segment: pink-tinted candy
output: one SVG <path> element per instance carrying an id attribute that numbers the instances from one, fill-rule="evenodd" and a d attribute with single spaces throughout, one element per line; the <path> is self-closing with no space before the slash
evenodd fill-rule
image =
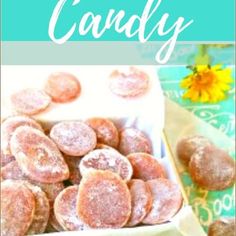
<path id="1" fill-rule="evenodd" d="M 163 223 L 168 221 L 178 212 L 182 205 L 182 195 L 179 188 L 177 184 L 174 183 L 167 179 L 159 178 L 160 179 L 155 179 L 147 181 L 147 185 L 148 184 L 152 194 L 153 202 L 151 210 L 147 215 L 142 222 L 145 224 L 158 224 Z"/>
<path id="2" fill-rule="evenodd" d="M 110 76 L 109 86 L 111 91 L 115 94 L 119 96 L 127 98 L 132 97 L 136 97 L 144 94 L 148 90 L 149 84 L 149 79 L 148 75 L 141 71 L 132 67 L 130 69 L 130 73 L 125 74 L 116 70 Z"/>
<path id="3" fill-rule="evenodd" d="M 54 206 L 54 213 L 55 215 L 57 220 L 63 228 L 64 230 L 75 231 L 79 231 L 84 230 L 90 228 L 77 216 L 76 205 L 77 204 L 78 186 L 76 185 L 65 188 L 59 195 L 58 195 L 55 201 Z"/>
<path id="4" fill-rule="evenodd" d="M 103 118 L 91 118 L 86 121 L 86 122 L 96 133 L 97 137 L 97 141 L 100 143 L 105 144 L 112 147 L 117 148 L 119 141 L 119 134 L 117 129 L 113 122 L 111 120 Z"/>
<path id="5" fill-rule="evenodd" d="M 127 155 L 131 153 L 141 152 L 150 154 L 152 152 L 152 148 L 151 143 L 149 139 L 144 133 L 137 129 L 133 128 L 124 128 L 120 133 L 120 141 L 118 150 L 124 155 Z"/>
<path id="6" fill-rule="evenodd" d="M 132 208 L 131 215 L 127 224 L 125 225 L 130 227 L 136 225 L 142 222 L 142 221 L 149 212 L 151 210 L 152 204 L 152 195 L 150 190 L 148 184 L 143 181 L 139 179 L 133 179 L 128 182 L 128 186 L 131 194 L 131 200 Z"/>
<path id="7" fill-rule="evenodd" d="M 45 135 L 40 131 L 31 127 L 25 126 L 21 127 L 17 128 L 12 137 L 10 142 L 11 150 L 17 161 L 21 170 L 31 179 L 39 182 L 46 183 L 54 183 L 62 181 L 69 178 L 69 170 L 67 165 L 64 160 L 62 155 L 55 144 Z"/>
<path id="8" fill-rule="evenodd" d="M 57 145 L 60 150 L 64 153 L 71 156 L 82 156 L 86 154 L 95 148 L 97 143 L 96 134 L 89 126 L 82 122 L 76 121 L 69 121 L 65 122 L 61 122 L 53 126 L 50 132 L 50 136 L 54 141 Z"/>
<path id="9" fill-rule="evenodd" d="M 62 103 L 67 102 L 79 96 L 81 91 L 81 87 L 79 82 L 77 78 L 73 75 L 68 73 L 60 72 L 56 73 L 54 73 L 50 75 L 45 85 L 45 90 L 51 97 L 54 102 L 57 102 Z"/>
<path id="10" fill-rule="evenodd" d="M 192 135 L 194 136 L 189 136 L 182 139 L 178 141 L 176 149 L 177 155 L 180 160 L 186 165 L 188 165 L 192 155 L 199 149 L 203 149 L 204 147 L 213 145 L 213 144 L 210 140 L 203 136 L 199 135 Z"/>
<path id="11" fill-rule="evenodd" d="M 125 182 L 116 174 L 112 172 L 108 171 L 93 171 L 84 178 L 82 180 L 79 187 L 79 192 L 77 204 L 77 213 L 80 218 L 84 222 L 92 228 L 120 228 L 124 226 L 127 222 L 130 216 L 131 212 L 131 198 L 129 190 Z"/>
<path id="12" fill-rule="evenodd" d="M 119 153 L 119 152 L 107 149 L 98 149 L 91 152 L 82 158 L 81 162 L 80 163 L 80 171 L 82 175 L 83 176 L 84 176 L 91 171 L 96 170 L 109 170 L 120 175 L 122 179 L 126 180 L 130 180 L 132 176 L 133 172 L 132 167 L 128 159 L 124 156 Z"/>
<path id="13" fill-rule="evenodd" d="M 3 156 L 2 158 L 5 159 L 10 156 L 12 156 L 12 154 L 10 148 L 10 140 L 14 132 L 18 127 L 23 126 L 29 126 L 37 129 L 42 131 L 42 129 L 41 125 L 31 118 L 26 116 L 12 116 L 3 121 L 3 122 L 1 125 L 1 152 Z"/>
<path id="14" fill-rule="evenodd" d="M 131 164 L 133 168 L 133 178 L 141 179 L 145 181 L 152 179 L 161 178 L 166 178 L 167 176 L 166 172 L 164 168 L 154 156 L 144 153 L 132 153 L 134 154 L 129 154 L 127 157 Z"/>
<path id="15" fill-rule="evenodd" d="M 201 187 L 210 190 L 220 190 L 225 189 L 231 186 L 235 183 L 235 161 L 230 157 L 228 153 L 220 149 L 213 146 L 207 146 L 202 149 L 199 149 L 193 154 L 189 163 L 189 172 L 191 176 L 193 181 Z"/>
<path id="16" fill-rule="evenodd" d="M 35 197 L 35 211 L 33 219 L 31 224 L 27 232 L 27 235 L 32 235 L 44 233 L 45 230 L 48 222 L 50 209 L 49 202 L 49 201 L 46 195 L 42 190 L 40 187 L 32 185 L 33 184 L 27 183 L 26 182 L 26 187 L 30 190 L 31 190 Z"/>
<path id="17" fill-rule="evenodd" d="M 51 98 L 42 90 L 37 89 L 33 89 L 27 88 L 29 89 L 24 89 L 19 91 L 15 93 L 11 96 L 11 101 L 13 106 L 16 111 L 22 114 L 29 115 L 34 115 L 39 113 L 47 108 L 51 102 Z"/>
<path id="18" fill-rule="evenodd" d="M 1 236 L 24 236 L 27 232 L 30 226 L 34 216 L 35 210 L 35 199 L 34 194 L 20 181 L 6 180 L 1 183 Z"/>

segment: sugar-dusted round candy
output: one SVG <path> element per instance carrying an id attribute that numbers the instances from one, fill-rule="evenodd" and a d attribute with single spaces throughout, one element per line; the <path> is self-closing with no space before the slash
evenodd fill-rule
<path id="1" fill-rule="evenodd" d="M 131 198 L 129 190 L 125 182 L 116 174 L 112 172 L 108 171 L 93 171 L 85 177 L 82 180 L 79 187 L 79 192 L 77 204 L 77 208 L 78 214 L 82 221 L 84 222 L 92 228 L 120 228 L 124 226 L 127 222 L 130 216 L 131 212 Z"/>
<path id="2" fill-rule="evenodd" d="M 57 145 L 60 150 L 64 153 L 71 156 L 82 156 L 86 154 L 95 148 L 97 142 L 96 135 L 97 134 L 93 131 L 94 130 L 84 123 L 79 121 L 68 121 L 64 122 L 60 122 L 53 126 L 50 132 L 50 136 L 54 141 Z"/>
<path id="3" fill-rule="evenodd" d="M 151 210 L 147 215 L 142 222 L 145 224 L 158 224 L 163 223 L 168 221 L 178 212 L 182 205 L 182 195 L 180 190 L 177 184 L 174 183 L 167 179 L 159 178 L 160 179 L 155 179 L 147 181 L 147 185 L 148 184 L 152 194 L 153 201 Z"/>
<path id="4" fill-rule="evenodd" d="M 57 196 L 65 187 L 63 183 L 64 182 L 50 183 L 42 183 L 34 181 L 31 180 L 30 182 L 40 187 L 46 194 L 49 201 L 50 206 L 52 209 L 53 205 L 53 204 Z"/>
<path id="5" fill-rule="evenodd" d="M 133 154 L 129 154 L 127 157 L 131 164 L 133 168 L 133 178 L 141 179 L 145 181 L 158 178 L 166 178 L 167 176 L 166 172 L 164 168 L 155 157 L 149 154 L 145 153 L 131 153 Z"/>
<path id="6" fill-rule="evenodd" d="M 1 168 L 1 176 L 3 180 L 9 179 L 16 180 L 27 180 L 27 178 L 20 168 L 17 162 L 18 161 L 13 161 L 9 163 L 5 166 Z"/>
<path id="7" fill-rule="evenodd" d="M 133 172 L 132 167 L 128 159 L 124 156 L 119 153 L 119 152 L 107 149 L 98 149 L 91 152 L 82 158 L 79 168 L 82 175 L 83 176 L 84 176 L 91 171 L 96 170 L 109 170 L 120 175 L 121 178 L 125 180 L 130 180 L 132 176 Z"/>
<path id="8" fill-rule="evenodd" d="M 18 112 L 22 114 L 29 115 L 34 115 L 39 113 L 44 110 L 49 106 L 51 102 L 51 98 L 42 90 L 30 88 L 26 89 L 24 89 L 19 91 L 15 93 L 11 96 L 11 100 L 13 108 Z"/>
<path id="9" fill-rule="evenodd" d="M 1 236 L 24 236 L 27 232 L 30 226 L 34 216 L 35 208 L 35 199 L 34 195 L 25 185 L 22 181 L 5 180 L 1 184 Z"/>
<path id="10" fill-rule="evenodd" d="M 11 162 L 15 160 L 15 157 L 13 155 L 9 154 L 3 154 L 2 149 L 1 151 L 1 157 L 0 155 L 1 161 L 1 167 L 3 167 L 10 163 Z"/>
<path id="11" fill-rule="evenodd" d="M 213 146 L 207 146 L 202 149 L 199 149 L 193 154 L 189 163 L 189 171 L 193 181 L 199 186 L 208 190 L 222 190 L 227 188 L 231 186 L 235 181 L 235 161 L 230 157 L 228 153 L 220 149 Z"/>
<path id="12" fill-rule="evenodd" d="M 131 194 L 131 200 L 132 208 L 131 215 L 128 222 L 127 222 L 126 226 L 134 226 L 142 222 L 142 221 L 149 212 L 151 210 L 152 204 L 152 195 L 150 190 L 148 184 L 143 181 L 144 180 L 137 179 L 133 179 L 128 182 L 128 186 Z"/>
<path id="13" fill-rule="evenodd" d="M 68 180 L 73 184 L 75 185 L 80 183 L 82 176 L 81 177 L 79 166 L 82 159 L 79 157 L 73 157 L 64 155 L 64 158 L 69 168 L 70 175 Z"/>
<path id="14" fill-rule="evenodd" d="M 49 94 L 54 102 L 57 102 L 62 103 L 67 102 L 79 96 L 81 91 L 81 87 L 79 82 L 77 78 L 73 75 L 69 73 L 62 72 L 58 72 L 50 75 L 47 81 L 46 80 L 45 89 L 46 93 Z"/>
<path id="15" fill-rule="evenodd" d="M 53 203 L 57 195 L 64 189 L 64 185 L 63 182 L 51 183 L 41 183 L 37 181 L 32 180 L 27 176 L 23 173 L 18 164 L 17 161 L 13 161 L 5 166 L 1 169 L 1 178 L 4 180 L 8 179 L 17 180 L 26 180 L 32 184 L 38 186 L 46 193 L 47 197 L 49 200 L 50 205 L 53 205 Z"/>
<path id="16" fill-rule="evenodd" d="M 86 122 L 96 133 L 97 137 L 97 141 L 100 143 L 105 144 L 112 147 L 117 148 L 119 141 L 119 134 L 117 129 L 113 122 L 111 120 L 103 118 L 91 118 L 86 121 Z"/>
<path id="17" fill-rule="evenodd" d="M 236 229 L 236 225 L 235 218 L 221 218 L 210 224 L 208 231 L 208 236 L 235 236 Z"/>
<path id="18" fill-rule="evenodd" d="M 63 181 L 69 177 L 69 170 L 67 165 L 64 160 L 62 155 L 53 141 L 40 131 L 31 127 L 25 126 L 17 128 L 12 137 L 10 143 L 12 153 L 15 157 L 19 165 L 21 170 L 31 179 L 37 181 L 45 183 L 53 183 Z"/>
<path id="19" fill-rule="evenodd" d="M 40 187 L 33 185 L 28 182 L 25 183 L 25 184 L 28 189 L 31 190 L 35 197 L 35 211 L 33 219 L 31 224 L 27 232 L 27 235 L 32 235 L 44 233 L 45 230 L 48 222 L 50 210 L 49 201 L 46 195 L 42 190 Z"/>
<path id="20" fill-rule="evenodd" d="M 1 151 L 3 155 L 9 155 L 11 156 L 10 144 L 10 140 L 14 132 L 18 127 L 23 126 L 29 126 L 37 129 L 42 131 L 42 128 L 40 124 L 38 123 L 33 119 L 29 117 L 21 115 L 22 116 L 13 116 L 6 119 L 1 125 Z"/>
<path id="21" fill-rule="evenodd" d="M 78 189 L 78 185 L 73 185 L 75 186 L 70 186 L 66 188 L 57 196 L 55 201 L 54 204 L 54 213 L 57 220 L 64 230 L 73 231 L 79 231 L 84 230 L 89 228 L 77 215 L 76 207 L 77 201 Z"/>
<path id="22" fill-rule="evenodd" d="M 127 155 L 131 153 L 140 152 L 149 153 L 149 155 L 152 151 L 152 147 L 151 143 L 149 139 L 144 133 L 137 129 L 133 128 L 124 128 L 120 133 L 120 141 L 118 150 L 124 155 Z"/>
<path id="23" fill-rule="evenodd" d="M 210 146 L 214 144 L 210 141 L 210 140 L 203 136 L 199 135 L 195 135 L 191 136 L 185 137 L 184 138 L 178 141 L 176 148 L 176 152 L 179 159 L 186 165 L 188 165 L 189 161 L 190 161 L 191 157 L 197 149 L 201 149 L 205 147 L 206 146 Z"/>
<path id="24" fill-rule="evenodd" d="M 141 96 L 141 95 L 145 94 L 148 89 L 149 85 L 149 78 L 147 74 L 142 71 L 137 69 L 131 66 L 130 71 L 130 72 L 126 74 L 127 73 L 120 72 L 116 70 L 110 75 L 109 82 L 109 87 L 112 92 L 117 95 L 125 98 Z"/>

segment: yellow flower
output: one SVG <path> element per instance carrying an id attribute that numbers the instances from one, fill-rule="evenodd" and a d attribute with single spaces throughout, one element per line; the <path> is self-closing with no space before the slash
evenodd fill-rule
<path id="1" fill-rule="evenodd" d="M 229 68 L 223 69 L 221 65 L 218 65 L 210 67 L 209 65 L 197 65 L 199 66 L 192 67 L 193 73 L 184 78 L 181 83 L 181 87 L 187 90 L 183 95 L 183 98 L 188 98 L 194 102 L 210 102 L 214 103 L 223 100 L 226 96 L 226 92 L 230 89 L 230 85 L 233 81 L 231 74 L 231 69 Z"/>

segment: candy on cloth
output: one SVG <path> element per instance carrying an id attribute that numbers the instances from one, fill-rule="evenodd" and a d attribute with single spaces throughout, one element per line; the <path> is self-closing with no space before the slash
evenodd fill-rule
<path id="1" fill-rule="evenodd" d="M 51 102 L 51 98 L 42 90 L 30 88 L 26 89 L 24 89 L 19 91 L 15 93 L 11 96 L 11 100 L 13 108 L 18 112 L 22 114 L 29 115 L 34 115 L 39 113 L 43 111 L 49 106 Z"/>
<path id="2" fill-rule="evenodd" d="M 137 179 L 133 179 L 128 182 L 128 186 L 131 194 L 131 200 L 132 208 L 131 215 L 128 222 L 127 222 L 126 226 L 130 226 L 128 227 L 134 226 L 142 222 L 142 221 L 149 212 L 151 210 L 152 204 L 152 195 L 150 190 L 148 184 L 143 181 L 144 180 Z"/>
<path id="3" fill-rule="evenodd" d="M 35 211 L 35 199 L 34 195 L 30 189 L 21 181 L 11 180 L 6 180 L 1 183 L 1 236 L 24 236 L 29 228 L 33 219 Z"/>
<path id="4" fill-rule="evenodd" d="M 202 149 L 199 149 L 193 154 L 189 163 L 189 172 L 193 181 L 199 186 L 208 190 L 222 190 L 227 188 L 231 186 L 235 181 L 235 161 L 225 151 L 220 149 L 213 146 L 207 146 Z"/>
<path id="5" fill-rule="evenodd" d="M 167 176 L 167 174 L 164 168 L 155 157 L 149 154 L 143 153 L 132 153 L 134 154 L 129 154 L 127 157 L 131 164 L 133 168 L 133 178 L 141 179 L 145 181 L 158 178 L 166 178 Z"/>
<path id="6" fill-rule="evenodd" d="M 149 78 L 147 74 L 133 67 L 130 67 L 130 72 L 126 74 L 118 71 L 117 70 L 113 72 L 110 76 L 109 81 L 109 87 L 112 92 L 117 95 L 126 98 L 135 97 L 143 95 L 148 90 L 149 84 Z"/>
<path id="7" fill-rule="evenodd" d="M 111 120 L 103 118 L 91 118 L 86 121 L 86 123 L 96 132 L 98 144 L 99 143 L 105 144 L 114 148 L 117 148 L 119 141 L 119 134 L 117 129 L 113 122 Z"/>
<path id="8" fill-rule="evenodd" d="M 182 195 L 177 184 L 174 183 L 167 179 L 161 178 L 157 179 L 155 179 L 147 181 L 147 185 L 148 184 L 152 194 L 153 201 L 151 210 L 147 215 L 142 222 L 142 223 L 147 224 L 158 224 L 166 222 L 170 220 L 178 211 L 181 208 L 182 204 Z"/>
<path id="9" fill-rule="evenodd" d="M 46 82 L 45 86 L 45 90 L 47 94 L 51 97 L 54 102 L 57 102 L 62 103 L 67 102 L 79 96 L 81 91 L 81 87 L 79 82 L 77 78 L 73 75 L 68 73 L 62 72 L 57 72 L 59 73 L 55 73 L 51 74 Z"/>
<path id="10" fill-rule="evenodd" d="M 127 158 L 119 153 L 119 152 L 108 149 L 98 149 L 91 152 L 82 158 L 82 159 L 80 163 L 80 171 L 82 175 L 83 176 L 84 176 L 91 171 L 96 170 L 109 170 L 120 175 L 121 178 L 125 180 L 130 180 L 132 176 L 133 172 L 132 166 Z"/>
<path id="11" fill-rule="evenodd" d="M 84 177 L 81 182 L 79 188 L 79 192 L 77 204 L 77 212 L 82 221 L 84 222 L 92 228 L 120 228 L 124 226 L 127 222 L 130 216 L 131 212 L 131 198 L 129 190 L 125 182 L 116 174 L 112 172 L 108 171 L 93 171 Z"/>
<path id="12" fill-rule="evenodd" d="M 64 153 L 71 156 L 82 156 L 86 154 L 95 148 L 97 143 L 96 133 L 89 126 L 82 122 L 76 121 L 69 121 L 65 122 L 60 122 L 53 126 L 50 132 L 50 136 L 52 139 L 57 145 L 60 150 Z"/>
<path id="13" fill-rule="evenodd" d="M 131 153 L 140 152 L 149 153 L 149 155 L 152 151 L 152 148 L 151 143 L 149 139 L 144 133 L 137 129 L 133 128 L 124 128 L 120 133 L 120 141 L 118 150 L 124 155 L 127 155 Z"/>
<path id="14" fill-rule="evenodd" d="M 195 135 L 193 136 L 189 136 L 182 139 L 177 143 L 176 150 L 178 158 L 185 164 L 188 165 L 190 160 L 191 160 L 191 156 L 195 153 L 197 149 L 201 149 L 205 147 L 206 146 L 210 146 L 214 144 L 210 141 L 210 140 L 205 137 L 199 135 Z"/>
<path id="15" fill-rule="evenodd" d="M 67 165 L 64 160 L 62 155 L 52 140 L 51 140 L 45 135 L 40 131 L 31 127 L 25 126 L 17 128 L 12 137 L 10 142 L 11 150 L 17 161 L 21 170 L 31 179 L 39 182 L 46 183 L 53 183 L 62 181 L 69 178 L 69 170 Z"/>
<path id="16" fill-rule="evenodd" d="M 78 187 L 79 186 L 76 185 L 65 188 L 57 197 L 54 203 L 54 213 L 57 220 L 64 230 L 73 231 L 78 231 L 88 229 L 89 227 L 85 225 L 85 223 L 81 221 L 81 220 L 77 214 L 76 208 L 78 191 Z"/>

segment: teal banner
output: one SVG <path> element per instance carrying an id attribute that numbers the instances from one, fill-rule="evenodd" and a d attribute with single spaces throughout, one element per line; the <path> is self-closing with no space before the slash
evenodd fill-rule
<path id="1" fill-rule="evenodd" d="M 216 0 L 200 0 L 196 1 L 184 0 L 2 0 L 2 41 L 54 41 L 59 44 L 69 41 L 138 41 L 142 42 L 151 41 L 166 41 L 174 37 L 178 41 L 234 41 L 235 33 L 235 21 L 234 17 L 235 1 L 231 0 L 222 1 Z"/>

